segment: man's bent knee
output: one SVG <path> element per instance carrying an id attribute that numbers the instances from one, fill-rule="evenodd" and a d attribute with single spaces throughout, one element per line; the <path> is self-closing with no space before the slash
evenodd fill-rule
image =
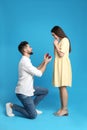
<path id="1" fill-rule="evenodd" d="M 37 113 L 32 113 L 32 115 L 29 115 L 28 118 L 31 119 L 35 119 L 37 117 Z"/>
<path id="2" fill-rule="evenodd" d="M 48 89 L 45 89 L 45 94 L 48 94 Z"/>

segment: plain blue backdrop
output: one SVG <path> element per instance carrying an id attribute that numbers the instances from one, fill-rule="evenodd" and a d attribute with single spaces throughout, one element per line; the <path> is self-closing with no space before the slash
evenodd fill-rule
<path id="1" fill-rule="evenodd" d="M 87 96 L 87 83 L 86 85 L 87 79 L 87 42 L 86 38 L 87 34 L 87 1 L 85 0 L 28 0 L 0 0 L 0 130 L 20 130 L 18 129 L 25 130 L 54 130 L 87 130 L 87 100 L 86 102 Z M 51 54 L 53 58 L 51 63 L 48 65 L 47 69 L 44 74 L 42 78 L 35 78 L 35 85 L 39 85 L 39 86 L 48 88 L 49 92 L 48 96 L 41 102 L 38 108 L 43 110 L 43 114 L 39 116 L 35 120 L 31 120 L 17 116 L 10 118 L 5 115 L 5 103 L 9 101 L 15 103 L 19 103 L 16 97 L 14 92 L 18 77 L 18 63 L 21 57 L 21 55 L 17 49 L 19 43 L 24 40 L 27 40 L 33 48 L 34 55 L 31 57 L 33 65 L 38 66 L 43 59 L 43 55 L 47 52 Z M 53 39 L 50 32 L 51 28 L 56 25 L 58 25 L 62 27 L 71 41 L 72 49 L 72 53 L 70 54 L 71 64 L 72 62 L 73 81 L 72 88 L 68 88 L 69 96 L 69 112 L 70 112 L 68 117 L 54 117 L 53 112 L 57 110 L 59 106 L 59 97 L 58 90 L 52 86 L 52 81 L 53 63 L 54 59 L 53 46 Z"/>

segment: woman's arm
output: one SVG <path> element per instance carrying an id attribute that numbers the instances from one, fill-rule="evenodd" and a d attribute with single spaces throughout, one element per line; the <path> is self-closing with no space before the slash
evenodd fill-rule
<path id="1" fill-rule="evenodd" d="M 59 47 L 58 42 L 57 40 L 54 40 L 54 45 L 56 49 L 59 56 L 62 57 L 65 55 L 63 54 L 65 53 L 61 52 L 61 48 Z"/>

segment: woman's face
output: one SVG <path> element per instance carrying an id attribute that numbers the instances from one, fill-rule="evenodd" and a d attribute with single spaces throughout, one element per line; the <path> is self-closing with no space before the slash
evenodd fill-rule
<path id="1" fill-rule="evenodd" d="M 52 32 L 52 37 L 53 35 L 54 39 L 59 40 L 59 38 L 56 34 Z"/>

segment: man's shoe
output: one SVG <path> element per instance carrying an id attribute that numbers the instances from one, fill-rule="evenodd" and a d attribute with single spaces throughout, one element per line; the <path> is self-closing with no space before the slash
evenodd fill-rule
<path id="1" fill-rule="evenodd" d="M 39 115 L 43 113 L 42 111 L 36 109 L 37 114 Z"/>
<path id="2" fill-rule="evenodd" d="M 11 103 L 6 103 L 6 112 L 7 116 L 11 117 L 15 116 L 12 111 Z"/>

